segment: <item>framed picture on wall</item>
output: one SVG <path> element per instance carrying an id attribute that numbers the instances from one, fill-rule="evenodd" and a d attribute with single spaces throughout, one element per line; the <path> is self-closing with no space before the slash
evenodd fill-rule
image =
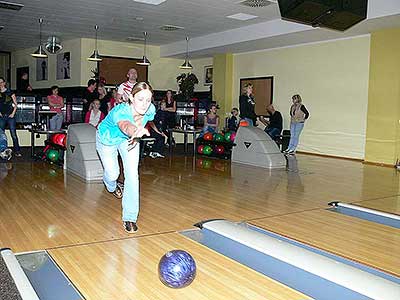
<path id="1" fill-rule="evenodd" d="M 36 61 L 36 81 L 43 81 L 48 80 L 48 58 L 37 58 Z"/>
<path id="2" fill-rule="evenodd" d="M 57 68 L 56 75 L 56 79 L 58 80 L 69 79 L 71 78 L 70 67 L 70 63 L 71 57 L 70 52 L 65 52 L 57 55 L 57 62 L 56 66 Z"/>
<path id="3" fill-rule="evenodd" d="M 204 85 L 208 86 L 213 84 L 213 66 L 205 66 L 204 71 Z"/>

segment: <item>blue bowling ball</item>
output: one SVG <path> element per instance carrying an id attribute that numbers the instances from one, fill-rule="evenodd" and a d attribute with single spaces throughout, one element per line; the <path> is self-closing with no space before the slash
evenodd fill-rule
<path id="1" fill-rule="evenodd" d="M 196 274 L 196 264 L 192 256 L 188 252 L 181 250 L 173 250 L 168 252 L 161 258 L 158 266 L 159 276 L 162 283 L 171 288 L 182 288 L 187 286 L 191 284 L 195 278 Z"/>

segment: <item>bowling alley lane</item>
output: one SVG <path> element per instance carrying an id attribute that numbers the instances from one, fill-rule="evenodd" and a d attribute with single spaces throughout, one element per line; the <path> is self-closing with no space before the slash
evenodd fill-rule
<path id="1" fill-rule="evenodd" d="M 224 300 L 262 299 L 275 300 L 304 300 L 310 298 L 263 275 L 207 248 L 177 233 L 171 233 L 160 235 L 148 236 L 101 243 L 97 243 L 50 250 L 50 254 L 86 299 L 121 299 L 125 300 L 170 299 L 201 300 L 205 299 Z M 197 266 L 197 276 L 190 286 L 180 289 L 172 289 L 163 285 L 158 277 L 158 261 L 168 250 L 181 249 L 190 253 L 195 259 Z"/>
<path id="2" fill-rule="evenodd" d="M 400 247 L 400 238 L 399 229 L 346 215 L 339 214 L 328 210 L 313 210 L 287 215 L 261 219 L 252 221 L 251 224 L 296 240 L 301 242 L 347 258 L 378 269 L 398 277 L 400 276 L 400 260 L 398 254 L 398 250 Z"/>

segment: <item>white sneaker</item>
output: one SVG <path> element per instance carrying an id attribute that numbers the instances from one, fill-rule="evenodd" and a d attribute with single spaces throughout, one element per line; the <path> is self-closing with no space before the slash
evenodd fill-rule
<path id="1" fill-rule="evenodd" d="M 12 150 L 8 148 L 6 149 L 1 152 L 0 153 L 0 158 L 6 160 L 10 160 L 12 157 Z"/>
<path id="2" fill-rule="evenodd" d="M 295 155 L 296 151 L 295 150 L 291 150 L 286 153 L 289 155 Z"/>
<path id="3" fill-rule="evenodd" d="M 149 156 L 152 158 L 163 158 L 166 157 L 157 152 L 150 152 Z"/>

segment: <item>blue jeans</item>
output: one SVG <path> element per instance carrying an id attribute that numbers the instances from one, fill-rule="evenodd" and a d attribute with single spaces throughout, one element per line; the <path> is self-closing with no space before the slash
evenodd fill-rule
<path id="1" fill-rule="evenodd" d="M 208 132 L 213 133 L 215 133 L 215 127 L 209 126 L 204 126 L 200 135 L 202 136 L 206 133 Z"/>
<path id="2" fill-rule="evenodd" d="M 13 142 L 14 150 L 15 152 L 19 152 L 20 150 L 20 148 L 17 134 L 16 129 L 16 121 L 15 117 L 11 118 L 7 116 L 4 116 L 0 118 L 0 127 L 4 132 L 7 125 L 8 123 L 8 125 Z"/>
<path id="3" fill-rule="evenodd" d="M 302 130 L 304 126 L 304 123 L 291 123 L 290 128 L 290 133 L 291 135 L 289 145 L 287 150 L 290 151 L 295 151 L 298 145 L 299 141 L 299 137 Z"/>
<path id="4" fill-rule="evenodd" d="M 6 149 L 8 148 L 7 139 L 5 132 L 0 127 L 0 152 L 2 152 Z"/>
<path id="5" fill-rule="evenodd" d="M 103 181 L 106 187 L 109 192 L 115 192 L 120 171 L 118 160 L 118 152 L 121 156 L 124 168 L 124 186 L 122 202 L 122 220 L 127 221 L 136 222 L 139 211 L 139 181 L 138 168 L 140 147 L 139 142 L 134 149 L 128 150 L 128 140 L 125 141 L 118 145 L 113 145 L 111 146 L 102 144 L 98 136 L 97 135 L 96 144 L 96 148 L 101 160 L 104 170 Z"/>
<path id="6" fill-rule="evenodd" d="M 264 130 L 274 141 L 278 135 L 279 136 L 281 132 L 282 131 L 277 128 L 270 128 L 266 127 Z"/>
<path id="7" fill-rule="evenodd" d="M 50 120 L 50 130 L 60 130 L 62 126 L 63 120 L 63 114 L 61 113 L 57 113 L 57 114 L 53 116 Z"/>

